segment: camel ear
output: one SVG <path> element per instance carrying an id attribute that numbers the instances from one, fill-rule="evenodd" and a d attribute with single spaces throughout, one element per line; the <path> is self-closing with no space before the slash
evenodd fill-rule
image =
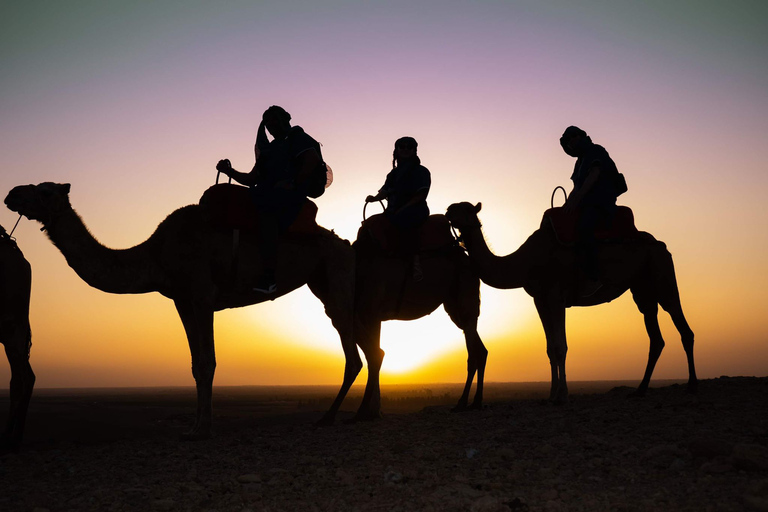
<path id="1" fill-rule="evenodd" d="M 482 207 L 482 203 L 480 202 L 479 202 L 474 206 L 475 213 L 479 213 Z"/>
<path id="2" fill-rule="evenodd" d="M 69 194 L 71 186 L 69 183 L 65 183 L 67 184 L 62 184 L 61 186 L 63 189 L 65 194 Z"/>

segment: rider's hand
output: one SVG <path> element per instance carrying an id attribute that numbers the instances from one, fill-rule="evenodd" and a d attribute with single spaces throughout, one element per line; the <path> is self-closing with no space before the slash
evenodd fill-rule
<path id="1" fill-rule="evenodd" d="M 232 171 L 232 167 L 230 161 L 227 159 L 223 159 L 218 162 L 216 166 L 217 171 L 218 171 L 227 175 Z"/>
<path id="2" fill-rule="evenodd" d="M 367 203 L 373 202 L 377 200 L 374 195 L 368 195 L 365 200 L 366 204 Z"/>

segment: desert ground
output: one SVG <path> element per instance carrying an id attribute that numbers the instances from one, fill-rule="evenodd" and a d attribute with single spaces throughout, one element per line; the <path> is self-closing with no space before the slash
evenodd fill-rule
<path id="1" fill-rule="evenodd" d="M 768 511 L 768 378 L 723 377 L 702 381 L 697 395 L 688 394 L 683 384 L 658 381 L 643 399 L 627 399 L 631 383 L 571 383 L 571 402 L 558 407 L 545 402 L 549 384 L 488 384 L 484 410 L 458 413 L 449 411 L 461 391 L 460 385 L 383 386 L 383 418 L 374 422 L 348 423 L 363 390 L 354 388 L 335 427 L 313 427 L 337 390 L 331 387 L 251 387 L 214 389 L 214 438 L 202 442 L 181 442 L 177 437 L 193 420 L 195 394 L 192 388 L 95 390 L 36 390 L 30 410 L 22 451 L 0 457 L 0 511 L 409 511 L 742 511 Z M 8 405 L 7 392 L 0 392 L 0 414 L 4 415 Z"/>

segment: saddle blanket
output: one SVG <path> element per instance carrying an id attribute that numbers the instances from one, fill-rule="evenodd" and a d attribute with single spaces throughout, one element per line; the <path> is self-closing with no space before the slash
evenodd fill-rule
<path id="1" fill-rule="evenodd" d="M 403 245 L 410 240 L 399 231 L 384 214 L 377 214 L 367 218 L 359 229 L 357 239 L 361 239 L 367 231 L 383 251 L 390 253 L 398 253 L 404 249 Z M 449 222 L 445 216 L 436 214 L 429 216 L 419 228 L 418 233 L 411 243 L 418 241 L 418 247 L 415 252 L 438 250 L 456 243 L 451 231 Z"/>
<path id="2" fill-rule="evenodd" d="M 259 231 L 258 211 L 251 196 L 249 188 L 233 184 L 221 183 L 212 186 L 206 190 L 198 203 L 208 208 L 213 225 L 217 229 L 239 229 L 243 231 L 254 233 Z M 292 233 L 313 234 L 318 232 L 319 228 L 316 222 L 317 205 L 307 198 L 296 218 L 286 231 Z"/>
<path id="3" fill-rule="evenodd" d="M 549 223 L 552 227 L 559 242 L 568 245 L 575 243 L 577 238 L 577 223 L 578 213 L 567 214 L 562 207 L 557 207 L 545 210 L 542 222 L 542 227 Z M 633 211 L 629 207 L 623 206 L 618 206 L 612 222 L 610 226 L 598 227 L 595 233 L 596 240 L 628 239 L 637 236 L 638 231 L 634 223 Z"/>

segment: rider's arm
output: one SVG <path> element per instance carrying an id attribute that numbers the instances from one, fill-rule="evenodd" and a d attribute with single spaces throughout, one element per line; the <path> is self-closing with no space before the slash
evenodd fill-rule
<path id="1" fill-rule="evenodd" d="M 574 210 L 592 188 L 599 178 L 601 170 L 598 161 L 590 169 L 584 182 L 581 187 L 578 188 L 574 187 L 566 202 L 565 209 L 569 212 Z"/>
<path id="2" fill-rule="evenodd" d="M 252 186 L 256 184 L 258 175 L 255 164 L 250 173 L 244 173 L 233 169 L 228 159 L 224 159 L 219 161 L 216 167 L 217 170 L 233 179 L 239 183 L 248 186 Z"/>

